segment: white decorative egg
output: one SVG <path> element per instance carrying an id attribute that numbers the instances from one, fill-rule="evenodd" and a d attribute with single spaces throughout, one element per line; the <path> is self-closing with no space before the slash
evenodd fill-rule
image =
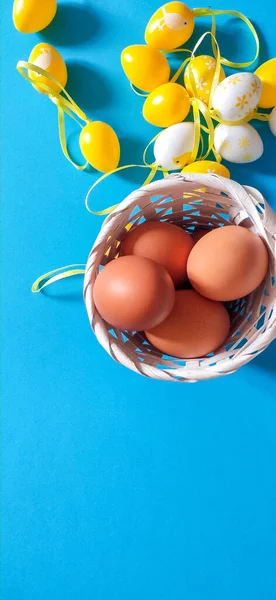
<path id="1" fill-rule="evenodd" d="M 163 130 L 155 141 L 153 150 L 156 161 L 162 168 L 169 170 L 177 170 L 183 168 L 188 162 L 193 148 L 194 140 L 194 124 L 191 122 L 185 122 L 183 123 L 175 124 Z"/>
<path id="2" fill-rule="evenodd" d="M 269 125 L 272 133 L 276 136 L 276 108 L 275 106 L 270 114 L 269 119 Z"/>
<path id="3" fill-rule="evenodd" d="M 247 163 L 252 162 L 260 158 L 263 153 L 263 143 L 261 137 L 254 127 L 247 123 L 242 125 L 231 126 L 223 124 L 220 124 L 216 127 L 214 137 L 214 145 L 215 149 L 222 157 L 224 159 L 234 163 Z"/>
<path id="4" fill-rule="evenodd" d="M 219 117 L 226 121 L 237 121 L 241 120 L 254 111 L 258 104 L 262 91 L 262 84 L 260 78 L 253 74 L 244 72 L 245 73 L 234 74 L 221 81 L 214 92 L 212 100 L 213 107 Z"/>

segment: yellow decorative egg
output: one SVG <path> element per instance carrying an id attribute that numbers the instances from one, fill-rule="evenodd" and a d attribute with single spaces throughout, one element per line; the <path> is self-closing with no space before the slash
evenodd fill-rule
<path id="1" fill-rule="evenodd" d="M 48 26 L 55 16 L 57 8 L 57 4 L 56 0 L 14 0 L 13 9 L 13 22 L 16 29 L 23 33 L 34 33 L 42 30 Z"/>
<path id="2" fill-rule="evenodd" d="M 187 67 L 184 74 L 184 79 L 185 85 L 190 94 L 193 95 L 193 85 L 195 86 L 196 92 L 196 97 L 206 104 L 208 104 L 214 75 L 216 66 L 216 60 L 213 56 L 204 55 L 202 56 L 197 56 L 192 58 Z M 219 82 L 225 79 L 225 74 L 223 69 L 221 66 L 220 71 Z M 192 77 L 195 79 L 193 83 Z"/>
<path id="3" fill-rule="evenodd" d="M 90 165 L 94 167 L 95 169 L 105 173 L 113 170 L 117 168 L 120 158 L 120 146 L 118 138 L 112 127 L 103 122 L 97 121 L 95 122 L 88 122 L 84 127 L 81 132 L 79 140 L 81 150 L 84 157 Z"/>
<path id="4" fill-rule="evenodd" d="M 46 43 L 40 43 L 35 46 L 30 54 L 28 62 L 46 71 L 58 80 L 62 87 L 65 87 L 67 80 L 67 70 L 66 65 L 62 57 L 54 47 Z M 29 77 L 34 81 L 33 85 L 40 93 L 48 93 L 38 87 L 35 83 L 43 84 L 58 92 L 62 90 L 60 87 L 45 76 L 39 74 L 30 70 L 28 72 Z"/>
<path id="5" fill-rule="evenodd" d="M 255 71 L 255 75 L 257 75 L 262 82 L 262 93 L 258 104 L 260 108 L 271 108 L 276 106 L 276 58 L 274 58 L 269 60 L 264 63 Z"/>
<path id="6" fill-rule="evenodd" d="M 153 91 L 157 86 L 168 82 L 170 75 L 170 69 L 168 61 L 165 56 L 153 48 L 143 45 L 132 45 L 124 49 L 121 55 L 121 61 L 123 69 L 130 82 L 138 88 L 144 91 L 149 92 Z"/>
<path id="7" fill-rule="evenodd" d="M 190 98 L 188 93 L 184 87 L 176 83 L 166 83 L 154 89 L 145 101 L 143 108 L 143 115 L 146 120 L 153 125 L 164 128 L 168 127 L 173 124 L 182 122 L 186 117 L 190 109 Z"/>
<path id="8" fill-rule="evenodd" d="M 259 78 L 254 74 L 246 72 L 234 74 L 221 81 L 215 90 L 212 99 L 213 107 L 219 117 L 223 120 L 233 122 L 242 120 L 253 112 L 256 108 L 260 99 L 262 91 L 262 84 Z"/>
<path id="9" fill-rule="evenodd" d="M 166 3 L 154 13 L 147 25 L 145 32 L 145 40 L 148 45 L 159 50 L 171 50 L 182 46 L 192 35 L 194 28 L 194 17 L 193 13 L 188 6 L 181 2 L 177 1 Z"/>
<path id="10" fill-rule="evenodd" d="M 166 170 L 178 170 L 184 167 L 188 162 L 190 158 L 194 143 L 194 124 L 191 122 L 183 122 L 185 123 L 174 124 L 161 132 L 155 141 L 153 150 L 156 161 L 156 163 Z"/>
<path id="11" fill-rule="evenodd" d="M 185 166 L 182 171 L 183 173 L 187 172 L 196 173 L 211 174 L 213 173 L 230 179 L 230 172 L 225 166 L 220 163 L 214 161 L 206 160 L 200 160 Z"/>
<path id="12" fill-rule="evenodd" d="M 240 125 L 232 125 L 220 124 L 215 128 L 214 143 L 214 148 L 221 156 L 224 159 L 234 163 L 250 163 L 260 158 L 263 153 L 263 143 L 261 137 L 254 127 L 247 123 Z"/>

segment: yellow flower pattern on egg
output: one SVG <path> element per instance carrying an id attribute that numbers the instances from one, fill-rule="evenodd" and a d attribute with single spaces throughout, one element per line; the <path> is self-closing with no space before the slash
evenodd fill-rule
<path id="1" fill-rule="evenodd" d="M 261 94 L 262 87 L 261 82 L 257 76 L 253 74 L 245 72 L 238 75 L 232 75 L 226 78 L 223 83 L 219 84 L 213 94 L 212 102 L 215 112 L 219 118 L 227 122 L 233 122 L 240 121 L 252 113 L 252 114 L 257 107 Z"/>
<path id="2" fill-rule="evenodd" d="M 184 74 L 184 83 L 186 88 L 192 97 L 193 94 L 193 88 L 195 88 L 196 94 L 195 94 L 200 100 L 206 104 L 208 104 L 216 65 L 216 60 L 211 56 L 204 55 L 193 57 L 189 62 Z M 225 80 L 225 73 L 221 67 L 219 81 Z"/>
<path id="3" fill-rule="evenodd" d="M 251 162 L 260 158 L 263 152 L 263 143 L 259 134 L 254 127 L 247 123 L 240 125 L 231 125 L 221 124 L 216 127 L 214 138 L 214 148 L 223 159 L 236 163 L 240 163 Z"/>
<path id="4" fill-rule="evenodd" d="M 254 160 L 253 154 L 249 152 L 243 155 L 244 162 L 252 162 L 252 160 Z"/>
<path id="5" fill-rule="evenodd" d="M 236 108 L 237 107 L 241 107 L 239 108 L 244 109 L 245 105 L 248 105 L 248 100 L 246 100 L 247 96 L 245 94 L 240 97 L 239 95 L 237 98 Z"/>
<path id="6" fill-rule="evenodd" d="M 248 137 L 247 136 L 243 136 L 239 139 L 238 144 L 240 148 L 244 148 L 244 149 L 248 147 L 250 145 L 250 141 Z"/>

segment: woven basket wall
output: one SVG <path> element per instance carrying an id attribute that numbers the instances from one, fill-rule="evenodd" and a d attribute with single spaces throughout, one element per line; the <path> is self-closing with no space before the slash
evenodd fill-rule
<path id="1" fill-rule="evenodd" d="M 276 336 L 276 216 L 257 189 L 241 185 L 233 181 L 213 174 L 203 175 L 185 173 L 171 175 L 164 179 L 150 184 L 131 193 L 105 220 L 88 259 L 84 283 L 84 297 L 91 326 L 98 340 L 113 359 L 136 372 L 151 378 L 184 382 L 191 382 L 213 378 L 232 373 L 263 351 Z M 114 329 L 100 317 L 93 303 L 92 296 L 93 285 L 100 267 L 116 257 L 122 240 L 126 234 L 128 225 L 141 223 L 146 220 L 160 220 L 176 224 L 191 232 L 197 229 L 210 229 L 228 224 L 240 225 L 251 229 L 260 235 L 265 243 L 269 253 L 269 268 L 264 282 L 249 296 L 228 304 L 231 320 L 230 334 L 224 345 L 215 352 L 202 359 L 182 360 L 163 355 L 149 344 L 142 333 L 125 331 Z"/>

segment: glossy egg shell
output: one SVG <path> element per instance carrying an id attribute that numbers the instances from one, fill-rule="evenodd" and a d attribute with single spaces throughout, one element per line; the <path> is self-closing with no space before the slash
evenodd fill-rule
<path id="1" fill-rule="evenodd" d="M 216 61 L 214 57 L 206 55 L 193 57 L 186 67 L 184 74 L 184 81 L 186 89 L 188 90 L 191 96 L 193 96 L 192 75 L 194 79 L 193 85 L 194 83 L 196 90 L 196 97 L 206 104 L 209 104 L 210 93 L 211 89 L 216 66 Z M 225 74 L 223 69 L 221 66 L 219 81 L 225 80 Z"/>
<path id="2" fill-rule="evenodd" d="M 124 49 L 121 55 L 121 63 L 124 71 L 130 82 L 138 88 L 146 92 L 152 92 L 156 87 L 169 81 L 170 73 L 170 69 L 168 61 L 164 54 L 162 54 L 155 49 L 145 45 L 132 45 Z"/>
<path id="3" fill-rule="evenodd" d="M 252 162 L 260 158 L 263 153 L 263 142 L 258 132 L 249 124 L 248 123 L 241 125 L 231 126 L 220 124 L 216 127 L 214 137 L 214 145 L 215 149 L 222 157 L 224 159 L 234 163 L 247 163 Z"/>
<path id="4" fill-rule="evenodd" d="M 114 170 L 118 165 L 120 158 L 120 144 L 116 134 L 112 127 L 105 123 L 98 121 L 94 121 L 86 124 L 81 131 L 79 141 L 82 153 L 87 162 L 97 170 L 105 173 Z"/>
<path id="5" fill-rule="evenodd" d="M 177 170 L 184 167 L 189 160 L 193 148 L 194 140 L 194 124 L 190 122 L 183 122 L 185 123 L 176 124 L 169 127 L 160 133 L 154 144 L 154 148 L 153 150 L 156 161 L 162 168 L 169 170 Z"/>
<path id="6" fill-rule="evenodd" d="M 113 326 L 123 330 L 138 331 L 156 326 L 168 316 L 174 304 L 175 292 L 172 279 L 163 267 L 149 259 L 138 256 L 124 256 L 110 262 L 98 273 L 93 289 L 93 297 L 95 305 L 102 318 Z"/>
<path id="7" fill-rule="evenodd" d="M 28 75 L 34 82 L 34 87 L 41 93 L 46 93 L 48 92 L 39 88 L 35 83 L 43 84 L 59 93 L 61 91 L 61 87 L 65 87 L 67 80 L 67 70 L 66 65 L 61 55 L 54 47 L 47 43 L 38 43 L 33 49 L 29 57 L 28 62 L 46 71 L 56 79 L 61 85 L 60 86 L 43 75 L 38 74 L 32 70 L 28 70 Z"/>
<path id="8" fill-rule="evenodd" d="M 174 124 L 182 122 L 188 114 L 190 109 L 190 98 L 188 93 L 183 86 L 176 83 L 166 83 L 154 89 L 145 101 L 143 108 L 143 115 L 146 120 L 153 125 L 164 128 L 168 127 Z"/>
<path id="9" fill-rule="evenodd" d="M 233 74 L 222 81 L 217 87 L 213 94 L 212 101 L 213 107 L 220 118 L 226 121 L 240 121 L 255 110 L 260 100 L 262 89 L 262 84 L 259 78 L 255 75 L 250 73 L 245 72 L 243 73 Z"/>
<path id="10" fill-rule="evenodd" d="M 226 339 L 229 333 L 230 325 L 230 319 L 228 313 L 222 303 L 213 301 L 205 298 L 193 290 L 176 290 L 174 307 L 165 321 L 153 329 L 145 332 L 147 339 L 160 351 L 165 354 L 185 359 L 198 358 L 202 357 L 220 347 Z"/>
<path id="11" fill-rule="evenodd" d="M 211 299 L 219 301 L 231 301 L 247 295 L 257 288 L 264 278 L 268 267 L 268 254 L 264 243 L 261 238 L 245 227 L 229 225 L 217 228 L 209 232 L 196 243 L 188 258 L 188 277 L 193 287 L 201 294 Z"/>
<path id="12" fill-rule="evenodd" d="M 123 241 L 120 254 L 127 255 L 133 255 L 147 257 L 161 265 L 167 270 L 175 284 L 179 284 L 186 280 L 187 276 L 187 262 L 189 254 L 194 245 L 192 236 L 179 227 L 173 224 L 157 221 L 147 221 L 142 224 L 132 228 Z"/>
<path id="13" fill-rule="evenodd" d="M 34 0 L 14 0 L 13 9 L 13 22 L 16 29 L 22 33 L 33 33 L 41 31 L 49 25 L 55 16 L 57 9 L 57 4 L 56 0 L 48 0 L 44 1 Z"/>
<path id="14" fill-rule="evenodd" d="M 230 172 L 225 166 L 220 163 L 214 161 L 206 160 L 200 160 L 193 163 L 186 165 L 182 170 L 183 173 L 188 172 L 195 173 L 212 174 L 212 173 L 229 178 L 230 178 Z"/>
<path id="15" fill-rule="evenodd" d="M 194 17 L 193 13 L 188 6 L 181 2 L 174 1 L 165 4 L 156 11 L 147 24 L 145 32 L 145 40 L 148 45 L 160 50 L 171 50 L 183 45 L 192 35 L 194 28 Z"/>
<path id="16" fill-rule="evenodd" d="M 258 76 L 262 83 L 262 92 L 258 104 L 260 108 L 271 108 L 276 106 L 276 58 L 272 58 L 264 63 L 254 72 Z"/>

